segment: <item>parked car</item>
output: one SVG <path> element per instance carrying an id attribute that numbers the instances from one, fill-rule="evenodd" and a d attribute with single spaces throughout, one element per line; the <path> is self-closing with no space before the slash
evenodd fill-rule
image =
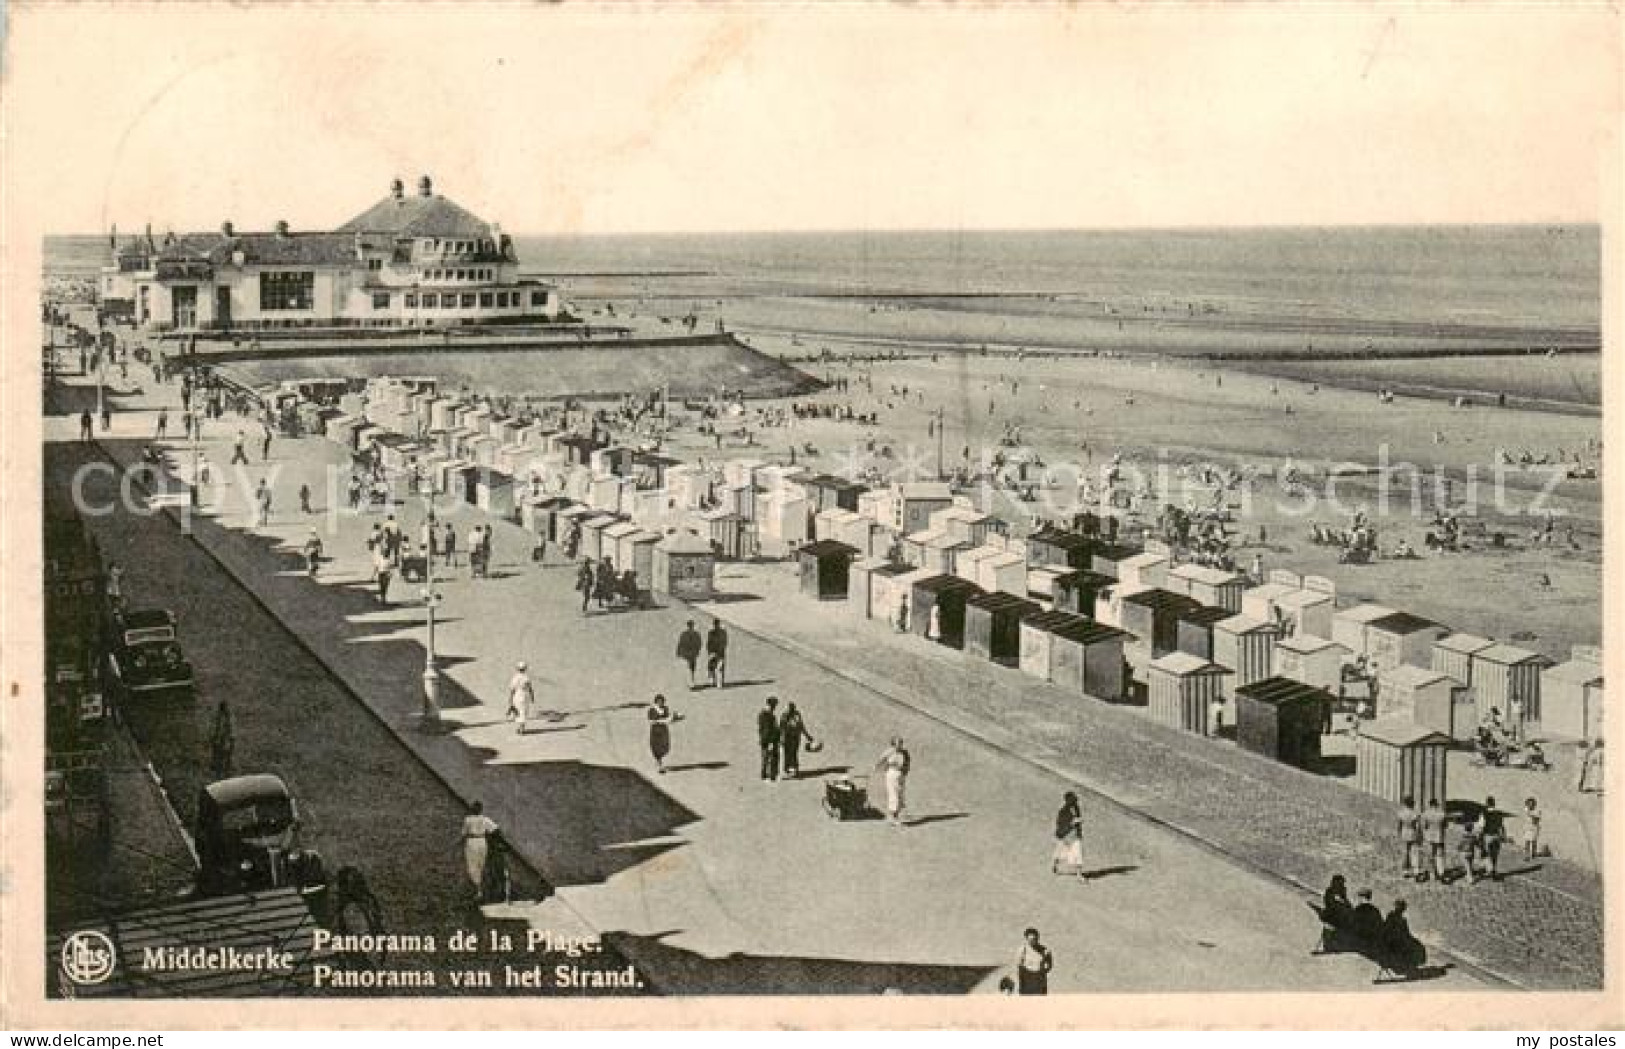
<path id="1" fill-rule="evenodd" d="M 110 667 L 114 681 L 121 690 L 128 693 L 190 688 L 194 683 L 194 668 L 186 659 L 178 642 L 175 616 L 167 610 L 147 609 L 126 612 L 116 617 Z"/>
<path id="2" fill-rule="evenodd" d="M 325 885 L 324 865 L 318 853 L 298 847 L 298 807 L 284 780 L 273 774 L 261 773 L 236 777 L 211 783 L 200 792 L 193 835 L 199 859 L 198 892 L 204 896 L 287 887 L 316 888 Z"/>

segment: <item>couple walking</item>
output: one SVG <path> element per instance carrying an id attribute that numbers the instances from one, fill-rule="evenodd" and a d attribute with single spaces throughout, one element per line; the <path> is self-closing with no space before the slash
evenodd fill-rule
<path id="1" fill-rule="evenodd" d="M 761 777 L 765 782 L 781 778 L 799 778 L 799 757 L 804 742 L 809 751 L 815 751 L 821 747 L 811 736 L 799 711 L 794 703 L 789 703 L 782 714 L 777 712 L 778 698 L 771 695 L 758 715 L 758 733 L 761 756 Z"/>
<path id="2" fill-rule="evenodd" d="M 687 666 L 691 691 L 696 689 L 697 664 L 703 648 L 707 656 L 707 671 L 709 684 L 714 688 L 721 688 L 725 686 L 727 656 L 729 637 L 720 620 L 714 620 L 703 641 L 692 619 L 688 621 L 677 642 L 676 655 Z"/>

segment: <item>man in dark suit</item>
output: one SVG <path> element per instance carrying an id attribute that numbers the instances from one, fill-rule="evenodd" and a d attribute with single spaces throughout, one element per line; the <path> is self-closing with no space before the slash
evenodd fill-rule
<path id="1" fill-rule="evenodd" d="M 761 753 L 761 779 L 766 780 L 775 780 L 778 775 L 781 734 L 780 725 L 776 712 L 777 697 L 767 697 L 765 708 L 758 713 L 758 734 Z"/>

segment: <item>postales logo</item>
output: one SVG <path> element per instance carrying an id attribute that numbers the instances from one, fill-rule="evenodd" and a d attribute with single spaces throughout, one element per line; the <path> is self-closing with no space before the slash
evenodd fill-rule
<path id="1" fill-rule="evenodd" d="M 116 962 L 116 951 L 113 943 L 105 934 L 94 930 L 85 930 L 74 933 L 64 941 L 61 953 L 62 971 L 70 981 L 83 987 L 102 983 L 112 975 Z"/>

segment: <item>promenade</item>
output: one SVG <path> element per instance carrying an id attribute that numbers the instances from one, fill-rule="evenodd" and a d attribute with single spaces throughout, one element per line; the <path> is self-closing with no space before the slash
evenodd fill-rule
<path id="1" fill-rule="evenodd" d="M 571 566 L 529 564 L 530 541 L 516 525 L 497 522 L 493 579 L 443 572 L 437 643 L 445 673 L 442 725 L 428 732 L 420 716 L 423 618 L 416 587 L 396 581 L 393 605 L 378 606 L 370 588 L 363 538 L 379 515 L 326 514 L 342 488 L 347 454 L 325 439 L 276 440 L 266 464 L 250 428 L 251 465 L 238 475 L 226 469 L 235 419 L 213 423 L 205 445 L 220 483 L 190 523 L 195 539 L 297 635 L 427 765 L 466 799 L 480 798 L 575 915 L 602 932 L 666 991 L 960 991 L 989 988 L 1007 971 L 1025 925 L 1038 925 L 1057 953 L 1056 990 L 1253 990 L 1369 987 L 1374 967 L 1351 956 L 1309 957 L 1318 927 L 1301 901 L 1336 870 L 1375 890 L 1379 904 L 1405 895 L 1416 931 L 1458 964 L 1441 979 L 1412 986 L 1460 989 L 1485 981 L 1544 988 L 1597 986 L 1601 975 L 1599 879 L 1558 860 L 1478 888 L 1418 886 L 1394 878 L 1387 806 L 1352 791 L 939 649 L 792 594 L 777 570 L 726 566 L 727 599 L 705 608 L 581 615 Z M 891 734 L 905 735 L 914 754 L 910 827 L 831 822 L 819 808 L 822 773 L 866 773 Z M 768 693 L 799 704 L 824 751 L 803 758 L 806 781 L 768 784 L 757 778 L 753 717 Z M 714 613 L 734 625 L 730 688 L 692 692 L 672 651 L 684 620 Z M 1049 873 L 1050 823 L 1062 790 L 1083 786 L 1090 880 L 1058 879 Z M 503 719 L 505 683 L 517 659 L 528 660 L 546 716 L 522 737 Z M 680 716 L 668 775 L 657 775 L 645 746 L 644 703 L 664 691 Z M 107 448 L 129 460 L 152 431 L 151 398 L 124 398 Z M 319 527 L 331 561 L 312 582 L 296 553 L 310 527 Z M 265 476 L 277 492 L 270 525 L 252 527 L 247 489 Z M 407 535 L 415 539 L 423 509 L 410 503 L 394 509 Z M 300 515 L 294 492 L 309 484 L 319 514 Z M 465 507 L 452 517 L 461 537 L 480 515 Z"/>

